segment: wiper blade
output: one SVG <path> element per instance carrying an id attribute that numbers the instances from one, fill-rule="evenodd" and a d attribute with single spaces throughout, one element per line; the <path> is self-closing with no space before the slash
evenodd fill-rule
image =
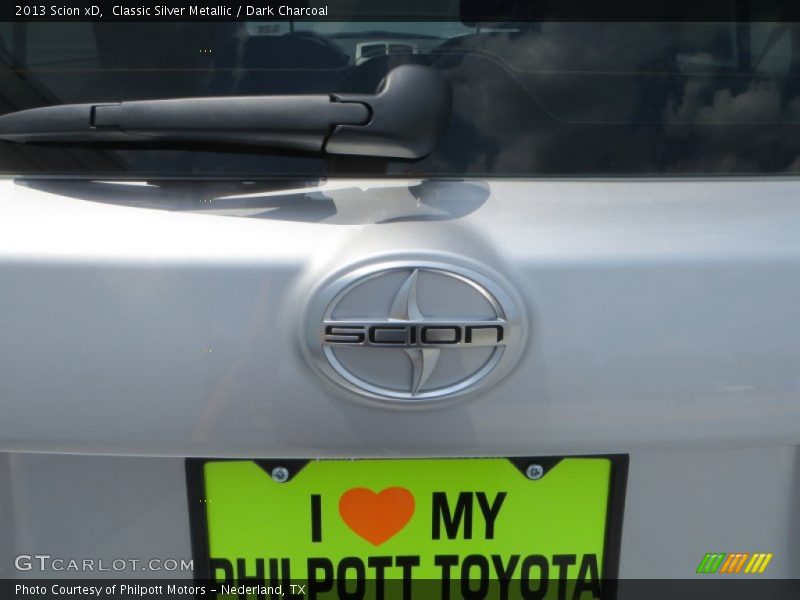
<path id="1" fill-rule="evenodd" d="M 271 97 L 245 96 L 133 101 L 110 104 L 64 104 L 15 112 L 0 117 L 0 139 L 17 142 L 112 142 L 207 141 L 271 145 L 321 152 L 323 139 L 338 124 L 364 125 L 369 119 L 369 110 L 364 104 L 334 102 L 323 96 L 295 96 Z"/>
<path id="2" fill-rule="evenodd" d="M 194 142 L 254 146 L 307 152 L 409 159 L 419 159 L 430 153 L 447 126 L 451 108 L 451 91 L 449 81 L 437 71 L 420 65 L 402 65 L 390 71 L 375 93 L 369 95 L 353 94 L 215 97 L 133 101 L 114 103 L 67 104 L 24 110 L 0 116 L 0 140 L 21 143 L 46 143 L 62 145 L 91 143 L 164 144 Z"/>

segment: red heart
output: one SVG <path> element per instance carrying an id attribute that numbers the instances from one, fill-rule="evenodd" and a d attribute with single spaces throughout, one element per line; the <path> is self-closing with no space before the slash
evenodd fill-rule
<path id="1" fill-rule="evenodd" d="M 415 501 L 413 495 L 407 489 L 400 487 L 391 487 L 377 493 L 365 488 L 354 488 L 347 491 L 341 496 L 339 503 L 339 512 L 344 522 L 358 535 L 374 545 L 379 546 L 402 530 L 412 517 L 415 509 Z"/>

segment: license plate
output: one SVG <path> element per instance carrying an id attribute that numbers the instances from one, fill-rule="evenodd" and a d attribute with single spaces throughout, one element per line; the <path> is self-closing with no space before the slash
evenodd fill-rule
<path id="1" fill-rule="evenodd" d="M 242 460 L 188 460 L 187 467 L 196 573 L 221 597 L 268 597 L 271 592 L 284 597 L 323 598 L 425 597 L 592 598 L 609 596 L 604 582 L 616 578 L 627 456 L 602 457 L 280 461 Z"/>

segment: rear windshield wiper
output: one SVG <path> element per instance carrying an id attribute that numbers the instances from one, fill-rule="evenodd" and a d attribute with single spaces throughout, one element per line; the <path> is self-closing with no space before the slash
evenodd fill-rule
<path id="1" fill-rule="evenodd" d="M 451 88 L 448 80 L 436 70 L 420 65 L 401 65 L 389 72 L 374 94 L 285 95 L 188 98 L 89 104 L 67 104 L 24 110 L 0 116 L 0 140 L 21 143 L 45 143 L 63 145 L 88 143 L 163 144 L 195 142 L 254 146 L 307 152 L 409 159 L 418 159 L 430 153 L 447 126 L 451 108 Z"/>

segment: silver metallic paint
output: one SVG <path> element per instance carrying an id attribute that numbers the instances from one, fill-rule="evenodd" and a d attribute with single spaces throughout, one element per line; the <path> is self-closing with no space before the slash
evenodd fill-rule
<path id="1" fill-rule="evenodd" d="M 297 194 L 270 200 L 272 208 L 229 212 L 220 201 L 209 215 L 136 208 L 82 199 L 83 189 L 53 181 L 45 192 L 15 181 L 0 181 L 0 452 L 0 550 L 5 558 L 20 552 L 73 552 L 80 554 L 152 553 L 154 539 L 165 552 L 189 552 L 182 456 L 335 457 L 529 455 L 625 452 L 631 456 L 621 561 L 622 577 L 687 577 L 707 551 L 774 551 L 768 576 L 800 576 L 798 506 L 800 490 L 800 183 L 796 179 L 744 180 L 405 182 L 341 182 L 310 195 L 312 203 L 296 206 Z M 451 262 L 501 275 L 523 300 L 533 335 L 515 370 L 491 388 L 432 407 L 398 410 L 358 401 L 320 379 L 303 357 L 299 315 L 314 288 L 339 270 L 379 261 L 424 259 Z M 70 519 L 50 518 L 56 497 L 69 507 Z M 136 202 L 138 189 L 124 185 L 116 194 Z M 253 218 L 221 218 L 219 214 L 244 214 Z"/>

